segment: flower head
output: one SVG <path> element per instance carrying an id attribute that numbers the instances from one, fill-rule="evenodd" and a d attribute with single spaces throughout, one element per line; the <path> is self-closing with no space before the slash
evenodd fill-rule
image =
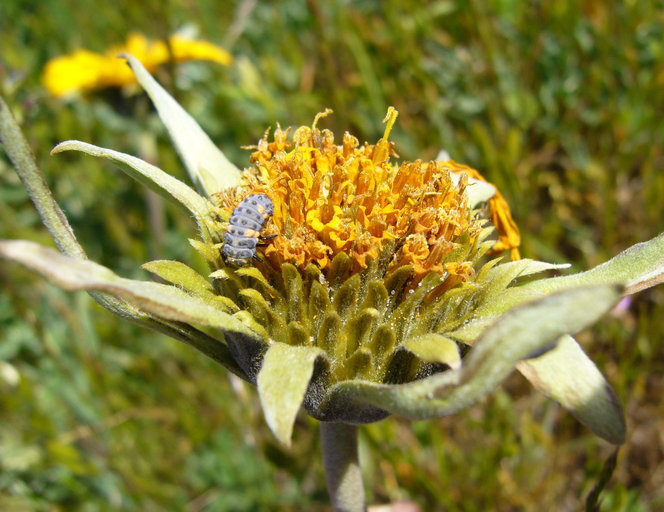
<path id="1" fill-rule="evenodd" d="M 392 107 L 387 113 L 385 134 L 376 144 L 361 143 L 347 132 L 338 145 L 331 131 L 318 129 L 318 123 L 330 110 L 317 115 L 312 125 L 284 131 L 278 126 L 271 142 L 267 132 L 255 147 L 249 162 L 254 164 L 243 172 L 238 185 L 212 195 L 222 223 L 216 228 L 225 231 L 236 207 L 250 196 L 269 197 L 275 210 L 263 231 L 263 259 L 258 257 L 255 270 L 261 269 L 259 282 L 244 268 L 236 269 L 237 261 L 218 260 L 219 271 L 211 275 L 233 285 L 222 289 L 225 296 L 233 300 L 232 310 L 249 312 L 270 341 L 322 349 L 330 366 L 326 385 L 357 378 L 380 382 L 406 382 L 438 370 L 432 364 L 458 366 L 459 354 L 450 343 L 444 357 L 434 357 L 433 361 L 416 361 L 417 343 L 407 342 L 432 333 L 441 334 L 455 329 L 473 314 L 467 303 L 481 304 L 482 300 L 472 298 L 487 273 L 479 274 L 481 256 L 501 242 L 487 239 L 494 230 L 489 221 L 490 208 L 483 206 L 496 192 L 477 171 L 450 161 L 421 161 L 396 163 L 394 143 L 387 139 L 398 114 Z M 413 359 L 402 363 L 405 346 Z M 459 307 L 452 307 L 451 294 Z M 508 208 L 502 216 L 511 219 Z"/>
<path id="2" fill-rule="evenodd" d="M 170 284 L 128 280 L 87 259 L 33 165 L 22 165 L 30 151 L 17 135 L 6 109 L 0 104 L 2 138 L 65 256 L 27 242 L 1 242 L 0 254 L 28 265 L 67 289 L 86 289 L 109 310 L 193 345 L 243 379 L 256 384 L 268 424 L 281 441 L 288 444 L 296 415 L 302 404 L 312 416 L 324 421 L 357 424 L 375 421 L 393 413 L 415 419 L 448 416 L 476 402 L 497 387 L 516 366 L 539 389 L 562 404 L 599 435 L 615 443 L 623 442 L 625 431 L 622 409 L 609 385 L 571 336 L 610 309 L 623 293 L 630 293 L 664 281 L 664 235 L 630 249 L 595 270 L 565 277 L 532 279 L 538 273 L 567 267 L 518 258 L 519 233 L 502 196 L 474 170 L 450 161 L 397 162 L 394 145 L 388 138 L 397 114 L 389 109 L 384 136 L 374 144 L 361 143 L 349 133 L 338 139 L 316 126 L 327 111 L 315 118 L 313 124 L 290 131 L 277 128 L 271 141 L 265 133 L 250 157 L 251 167 L 242 172 L 229 162 L 197 125 L 132 56 L 126 56 L 140 84 L 149 92 L 181 155 L 197 191 L 146 162 L 124 154 L 75 141 L 62 142 L 53 151 L 77 150 L 112 160 L 188 212 L 195 220 L 201 238 L 189 242 L 208 262 L 211 272 L 207 277 L 176 261 L 153 261 L 142 266 Z M 223 245 L 234 213 L 243 200 L 260 193 L 259 223 L 239 234 L 259 245 L 258 260 L 224 260 Z M 492 256 L 508 249 L 514 261 Z"/>
<path id="3" fill-rule="evenodd" d="M 394 254 L 386 270 L 411 264 L 416 275 L 421 277 L 430 272 L 445 275 L 445 259 L 455 247 L 455 241 L 464 235 L 473 241 L 480 232 L 484 221 L 471 213 L 465 189 L 468 185 L 466 167 L 450 162 L 404 162 L 399 166 L 393 162 L 394 144 L 386 139 L 398 113 L 392 109 L 385 120 L 389 122 L 384 137 L 375 144 L 360 144 L 357 138 L 345 132 L 341 145 L 336 145 L 332 131 L 317 129 L 318 120 L 332 111 L 317 115 L 312 127 L 302 126 L 293 132 L 293 143 L 287 140 L 288 131 L 278 127 L 271 143 L 266 133 L 249 160 L 255 165 L 243 173 L 241 185 L 223 192 L 216 198 L 228 215 L 240 199 L 252 193 L 267 194 L 276 206 L 272 222 L 265 234 L 273 237 L 264 252 L 270 265 L 277 270 L 285 263 L 293 263 L 301 272 L 310 264 L 314 264 L 325 274 L 336 256 L 341 253 L 348 255 L 353 270 L 364 269 L 389 247 Z M 461 181 L 459 171 L 467 177 Z"/>
<path id="4" fill-rule="evenodd" d="M 124 45 L 111 47 L 103 55 L 79 48 L 73 54 L 52 58 L 45 66 L 41 82 L 53 96 L 62 97 L 78 91 L 87 91 L 107 87 L 118 87 L 136 83 L 135 76 L 129 67 L 117 56 L 122 53 L 130 53 L 140 60 L 147 69 L 153 72 L 161 65 L 170 61 L 179 62 L 190 60 L 209 60 L 228 67 L 232 62 L 232 56 L 223 49 L 209 42 L 196 40 L 177 35 L 171 36 L 168 41 L 149 41 L 143 34 L 131 33 Z"/>

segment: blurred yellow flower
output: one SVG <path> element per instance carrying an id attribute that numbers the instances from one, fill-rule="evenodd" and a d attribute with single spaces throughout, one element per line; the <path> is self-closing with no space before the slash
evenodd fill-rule
<path id="1" fill-rule="evenodd" d="M 77 50 L 72 54 L 51 59 L 46 65 L 42 77 L 42 83 L 53 96 L 62 97 L 74 92 L 113 86 L 118 87 L 136 82 L 134 75 L 124 60 L 116 57 L 121 53 L 129 53 L 137 57 L 150 72 L 154 72 L 158 66 L 170 60 L 169 46 L 172 53 L 172 59 L 176 62 L 191 60 L 208 60 L 227 66 L 232 63 L 233 58 L 227 51 L 209 42 L 190 39 L 176 35 L 170 37 L 167 45 L 166 41 L 150 41 L 141 34 L 131 33 L 124 45 L 111 47 L 104 55 L 81 49 Z"/>

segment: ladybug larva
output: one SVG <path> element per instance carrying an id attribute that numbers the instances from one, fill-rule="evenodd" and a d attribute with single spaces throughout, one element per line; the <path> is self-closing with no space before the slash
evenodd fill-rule
<path id="1" fill-rule="evenodd" d="M 224 244 L 222 248 L 222 252 L 228 263 L 237 266 L 242 266 L 248 264 L 251 258 L 261 261 L 256 255 L 256 247 L 260 245 L 257 240 L 266 240 L 275 236 L 260 237 L 259 233 L 267 221 L 274 212 L 274 207 L 270 198 L 264 194 L 253 194 L 242 201 L 233 211 L 229 221 L 230 225 L 224 235 Z"/>

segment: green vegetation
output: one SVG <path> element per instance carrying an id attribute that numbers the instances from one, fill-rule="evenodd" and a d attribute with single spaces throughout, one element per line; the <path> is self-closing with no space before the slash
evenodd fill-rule
<path id="1" fill-rule="evenodd" d="M 664 6 L 659 2 L 517 2 L 508 0 L 347 2 L 285 1 L 273 4 L 248 1 L 93 2 L 89 0 L 30 1 L 6 0 L 0 3 L 0 91 L 12 105 L 57 198 L 91 258 L 128 277 L 149 277 L 138 265 L 156 257 L 196 262 L 194 251 L 181 241 L 192 235 L 193 223 L 105 163 L 79 154 L 47 155 L 58 141 L 75 138 L 140 156 L 183 180 L 186 174 L 147 98 L 138 90 L 105 90 L 64 101 L 49 97 L 38 80 L 47 59 L 83 48 L 101 52 L 135 30 L 157 40 L 182 27 L 197 27 L 200 37 L 222 45 L 236 57 L 232 68 L 197 61 L 160 69 L 158 76 L 238 166 L 248 165 L 248 153 L 239 146 L 255 144 L 268 126 L 305 124 L 328 106 L 336 112 L 320 124 L 374 142 L 381 134 L 388 104 L 401 112 L 391 138 L 402 158 L 434 158 L 442 147 L 456 160 L 477 168 L 504 192 L 523 234 L 523 256 L 588 268 L 664 229 Z M 303 415 L 296 425 L 291 452 L 280 447 L 265 425 L 255 392 L 188 347 L 114 318 L 83 293 L 67 295 L 16 264 L 0 262 L 0 510 L 181 510 L 194 511 L 329 510 L 315 421 Z M 504 390 L 456 417 L 413 424 L 393 418 L 362 429 L 360 440 L 370 504 L 412 499 L 425 510 L 577 510 L 596 484 L 612 449 L 515 374 Z M 603 511 L 646 511 L 664 508 L 664 422 L 663 289 L 659 287 L 636 296 L 629 307 L 577 337 L 625 402 L 629 431 L 611 481 L 601 495 Z M 4 154 L 0 149 L 0 238 L 22 238 L 52 243 Z"/>

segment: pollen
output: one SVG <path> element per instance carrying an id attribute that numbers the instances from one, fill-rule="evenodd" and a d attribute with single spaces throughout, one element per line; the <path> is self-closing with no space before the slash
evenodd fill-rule
<path id="1" fill-rule="evenodd" d="M 468 279 L 474 271 L 469 262 L 450 263 L 448 256 L 461 244 L 472 244 L 487 221 L 468 205 L 468 178 L 483 179 L 474 169 L 451 162 L 415 160 L 397 163 L 394 143 L 387 139 L 397 116 L 396 110 L 390 108 L 385 119 L 386 127 L 383 137 L 374 144 L 362 143 L 346 131 L 339 144 L 330 130 L 317 128 L 318 122 L 331 113 L 329 109 L 317 115 L 312 125 L 297 128 L 292 132 L 277 127 L 270 142 L 269 130 L 253 149 L 250 159 L 252 166 L 244 171 L 240 186 L 216 195 L 222 209 L 228 213 L 250 194 L 266 194 L 274 203 L 274 213 L 262 232 L 265 237 L 273 236 L 263 249 L 266 263 L 276 269 L 290 262 L 302 271 L 311 263 L 325 272 L 337 254 L 346 253 L 355 272 L 365 268 L 380 256 L 388 245 L 393 248 L 389 268 L 411 265 L 415 275 L 420 277 L 431 272 L 452 277 L 458 282 Z M 502 210 L 495 215 L 509 228 L 511 217 Z"/>

